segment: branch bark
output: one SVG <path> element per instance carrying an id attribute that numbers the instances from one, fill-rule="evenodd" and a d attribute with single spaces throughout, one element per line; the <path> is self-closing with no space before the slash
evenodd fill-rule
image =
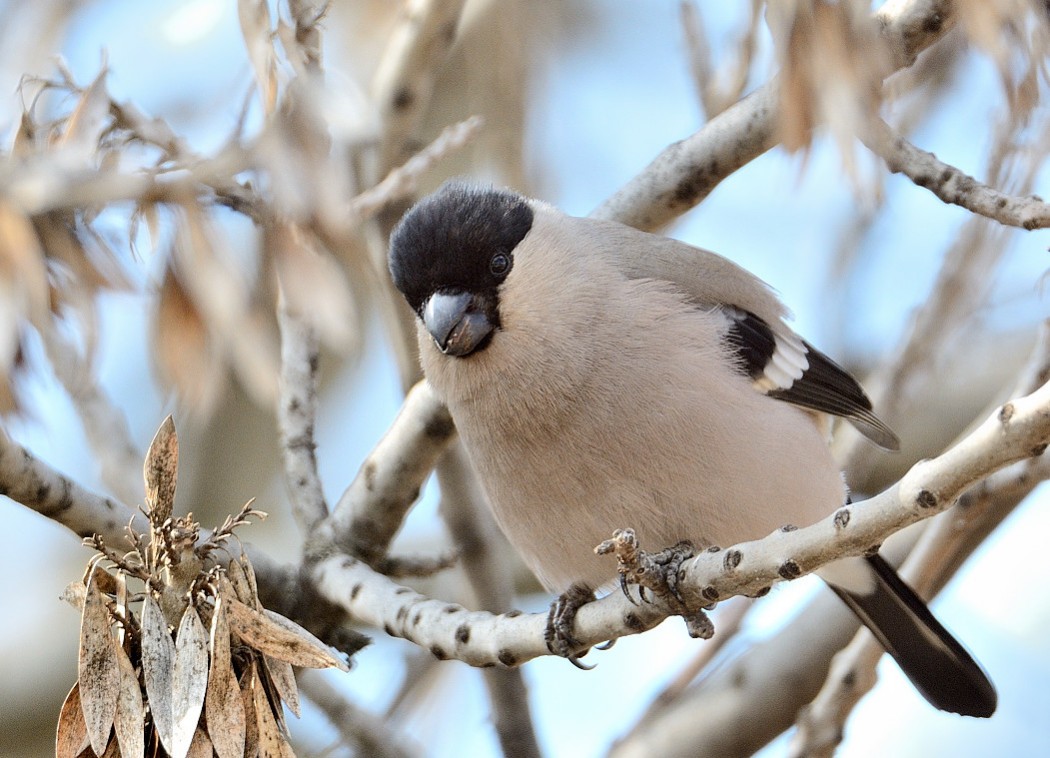
<path id="1" fill-rule="evenodd" d="M 1050 227 L 1050 205 L 1036 196 L 1018 197 L 1007 194 L 980 182 L 957 168 L 941 161 L 932 153 L 920 149 L 892 130 L 886 122 L 879 119 L 869 125 L 870 133 L 862 137 L 865 145 L 883 159 L 891 172 L 905 175 L 917 185 L 926 188 L 946 203 L 956 205 L 1005 225 L 1031 230 Z"/>

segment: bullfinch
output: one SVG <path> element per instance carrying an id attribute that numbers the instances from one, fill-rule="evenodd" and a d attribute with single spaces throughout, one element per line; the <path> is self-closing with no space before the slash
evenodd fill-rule
<path id="1" fill-rule="evenodd" d="M 827 445 L 829 417 L 841 416 L 882 449 L 898 449 L 898 437 L 873 414 L 871 402 L 852 376 L 785 325 L 786 307 L 764 282 L 727 259 L 684 243 L 609 221 L 568 216 L 547 204 L 504 189 L 453 180 L 409 209 L 390 237 L 389 266 L 394 282 L 418 318 L 420 355 L 424 374 L 447 405 L 487 495 L 497 523 L 544 586 L 556 594 L 606 588 L 616 579 L 608 561 L 595 556 L 593 548 L 618 527 L 633 527 L 642 545 L 665 547 L 687 540 L 700 548 L 761 538 L 786 524 L 809 525 L 848 502 L 847 487 Z M 874 555 L 836 561 L 817 572 L 872 631 L 929 703 L 943 710 L 984 718 L 995 712 L 997 693 L 982 669 L 881 557 Z"/>

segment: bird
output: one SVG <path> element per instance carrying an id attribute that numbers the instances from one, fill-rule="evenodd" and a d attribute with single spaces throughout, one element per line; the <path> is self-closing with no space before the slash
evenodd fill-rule
<path id="1" fill-rule="evenodd" d="M 769 285 L 728 259 L 686 243 L 607 220 L 567 215 L 553 206 L 510 189 L 455 178 L 415 203 L 390 234 L 388 262 L 392 281 L 416 315 L 420 360 L 425 377 L 447 406 L 501 530 L 545 588 L 565 599 L 611 586 L 616 574 L 592 550 L 616 528 L 630 526 L 642 544 L 668 546 L 687 541 L 701 548 L 758 539 L 782 527 L 813 524 L 848 502 L 849 491 L 828 447 L 830 419 L 841 416 L 882 449 L 898 450 L 899 439 L 875 414 L 860 384 L 844 369 L 795 333 L 786 322 L 789 312 Z M 986 718 L 996 710 L 997 692 L 984 670 L 878 553 L 833 562 L 817 572 L 871 631 L 924 697 L 937 709 Z"/>

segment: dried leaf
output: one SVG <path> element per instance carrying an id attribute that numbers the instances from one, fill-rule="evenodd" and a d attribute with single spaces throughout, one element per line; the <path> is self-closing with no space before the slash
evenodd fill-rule
<path id="1" fill-rule="evenodd" d="M 310 246 L 300 227 L 289 223 L 278 223 L 267 227 L 266 244 L 275 263 L 282 293 L 289 311 L 302 317 L 316 332 L 323 342 L 337 349 L 349 348 L 360 328 L 344 273 L 331 256 L 319 253 Z"/>
<path id="2" fill-rule="evenodd" d="M 181 223 L 176 226 L 174 253 L 179 280 L 209 329 L 211 334 L 248 391 L 264 405 L 276 400 L 276 381 L 279 365 L 278 341 L 270 318 L 253 298 L 252 282 L 245 266 L 230 254 L 231 245 L 221 238 L 221 230 L 209 222 L 201 207 L 193 202 L 182 205 Z"/>
<path id="3" fill-rule="evenodd" d="M 24 158 L 32 154 L 36 150 L 35 141 L 37 130 L 36 125 L 33 121 L 31 114 L 28 110 L 23 110 L 21 115 L 19 127 L 16 132 L 11 150 L 11 155 L 16 158 Z"/>
<path id="4" fill-rule="evenodd" d="M 112 634 L 110 617 L 105 600 L 95 580 L 95 576 L 104 570 L 96 566 L 88 580 L 81 626 L 78 669 L 81 705 L 91 746 L 96 754 L 101 755 L 105 750 L 113 724 L 120 685 L 120 672 L 118 667 L 115 642 Z"/>
<path id="5" fill-rule="evenodd" d="M 56 731 L 56 758 L 75 758 L 89 746 L 87 731 L 80 700 L 79 683 L 75 683 L 68 694 L 61 708 Z"/>
<path id="6" fill-rule="evenodd" d="M 86 594 L 86 586 L 82 580 L 77 580 L 68 584 L 61 595 L 61 599 L 80 611 L 83 611 Z"/>
<path id="7" fill-rule="evenodd" d="M 205 702 L 205 716 L 214 749 L 218 758 L 241 758 L 245 755 L 246 721 L 244 705 L 232 666 L 230 638 L 230 632 L 225 613 L 225 600 L 220 596 L 216 601 L 211 623 L 210 642 L 211 661 L 208 677 L 208 687 Z"/>
<path id="8" fill-rule="evenodd" d="M 207 689 L 208 673 L 208 634 L 195 608 L 191 604 L 183 614 L 176 637 L 172 695 L 173 741 L 170 751 L 172 758 L 184 758 L 188 753 L 199 722 Z"/>
<path id="9" fill-rule="evenodd" d="M 128 598 L 127 581 L 126 576 L 123 571 L 119 571 L 115 577 L 116 588 L 113 594 L 118 618 L 128 618 L 130 613 L 128 606 Z M 118 662 L 122 654 L 126 658 L 125 645 L 128 631 L 122 623 L 118 628 L 117 646 L 119 650 L 118 655 Z M 122 676 L 122 685 L 124 680 Z"/>
<path id="10" fill-rule="evenodd" d="M 198 727 L 195 732 L 187 754 L 187 758 L 212 758 L 213 754 L 213 744 L 208 734 L 202 729 Z"/>
<path id="11" fill-rule="evenodd" d="M 242 675 L 239 685 L 242 702 L 242 707 L 245 713 L 245 743 L 244 756 L 257 756 L 259 752 L 259 734 L 258 721 L 255 708 L 255 688 L 259 686 L 255 663 L 253 659 L 247 669 Z"/>
<path id="12" fill-rule="evenodd" d="M 60 144 L 79 158 L 86 161 L 96 153 L 102 133 L 109 124 L 110 98 L 105 86 L 105 76 L 107 72 L 104 68 L 84 93 L 67 123 L 66 130 Z"/>
<path id="13" fill-rule="evenodd" d="M 138 677 L 128 655 L 121 646 L 117 646 L 117 658 L 121 679 L 114 723 L 114 730 L 122 758 L 141 758 L 145 751 L 144 739 L 145 717 L 145 709 Z"/>
<path id="14" fill-rule="evenodd" d="M 279 728 L 271 706 L 262 687 L 258 678 L 253 689 L 255 711 L 257 719 L 259 739 L 259 758 L 277 758 L 285 754 L 282 747 L 286 743 Z"/>
<path id="15" fill-rule="evenodd" d="M 141 626 L 142 634 L 141 638 L 143 678 L 156 733 L 167 750 L 171 752 L 173 744 L 173 731 L 172 698 L 175 645 L 168 630 L 168 626 L 160 607 L 151 594 L 144 596 Z"/>
<path id="16" fill-rule="evenodd" d="M 278 726 L 279 731 L 285 734 L 289 733 L 281 697 L 278 691 L 274 685 L 268 668 L 265 663 L 265 659 L 258 662 L 259 679 L 262 685 L 268 700 L 271 704 L 272 711 Z"/>
<path id="17" fill-rule="evenodd" d="M 111 738 L 104 751 L 101 755 L 101 758 L 122 758 L 119 745 L 116 739 Z"/>
<path id="18" fill-rule="evenodd" d="M 168 415 L 161 424 L 150 445 L 144 464 L 143 470 L 146 492 L 146 504 L 151 521 L 156 526 L 160 526 L 171 516 L 176 488 L 178 461 L 178 440 L 172 416 Z"/>
<path id="19" fill-rule="evenodd" d="M 301 626 L 281 615 L 265 609 L 261 613 L 233 598 L 228 598 L 227 610 L 230 627 L 243 641 L 260 652 L 291 664 L 312 668 L 336 667 L 343 671 L 349 671 L 348 665 L 338 654 Z"/>
<path id="20" fill-rule="evenodd" d="M 0 307 L 0 375 L 10 371 L 20 350 L 20 321 L 27 318 L 40 329 L 46 328 L 50 311 L 50 291 L 44 253 L 34 228 L 29 219 L 11 204 L 0 199 Z"/>
<path id="21" fill-rule="evenodd" d="M 271 22 L 269 4 L 264 0 L 239 0 L 238 5 L 239 20 L 247 51 L 253 67 L 262 98 L 265 112 L 272 113 L 276 102 L 277 86 L 275 53 L 271 36 Z"/>
<path id="22" fill-rule="evenodd" d="M 204 319 L 183 288 L 170 266 L 161 287 L 154 327 L 154 353 L 161 376 L 178 390 L 181 396 L 197 410 L 207 414 L 214 407 L 223 378 L 223 366 L 217 355 L 214 343 Z"/>
<path id="23" fill-rule="evenodd" d="M 241 568 L 242 568 L 252 596 L 255 600 L 254 608 L 262 607 L 258 600 L 258 585 L 253 565 L 247 555 L 242 553 L 238 558 Z"/>
<path id="24" fill-rule="evenodd" d="M 142 222 L 145 221 L 145 231 L 147 238 L 147 252 L 152 252 L 157 246 L 160 239 L 160 222 L 157 203 L 142 200 L 134 209 L 129 220 L 128 238 L 131 251 L 136 258 L 143 258 L 139 245 L 139 241 L 142 234 Z"/>
<path id="25" fill-rule="evenodd" d="M 270 678 L 280 698 L 289 708 L 296 717 L 301 717 L 301 711 L 296 682 L 292 665 L 289 663 L 270 656 L 264 656 L 264 663 Z"/>

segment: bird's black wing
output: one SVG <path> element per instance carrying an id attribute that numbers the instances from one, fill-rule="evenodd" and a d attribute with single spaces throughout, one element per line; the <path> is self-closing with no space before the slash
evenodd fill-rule
<path id="1" fill-rule="evenodd" d="M 858 383 L 846 370 L 786 328 L 776 331 L 764 320 L 752 313 L 738 308 L 726 307 L 724 311 L 729 320 L 726 340 L 739 358 L 741 370 L 751 377 L 757 389 L 772 397 L 812 410 L 846 418 L 862 433 L 876 444 L 889 450 L 899 450 L 899 439 L 872 411 L 872 404 Z"/>

